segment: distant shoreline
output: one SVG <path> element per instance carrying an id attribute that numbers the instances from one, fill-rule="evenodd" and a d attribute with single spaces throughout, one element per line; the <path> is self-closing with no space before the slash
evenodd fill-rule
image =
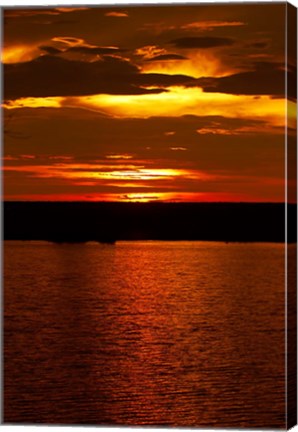
<path id="1" fill-rule="evenodd" d="M 19 202 L 7 201 L 3 203 L 4 215 L 4 240 L 37 240 L 50 241 L 56 243 L 84 243 L 90 241 L 95 241 L 100 243 L 113 244 L 118 241 L 140 240 L 163 241 L 209 241 L 249 243 L 258 242 L 285 243 L 285 203 L 187 203 L 161 202 L 139 203 L 113 202 Z M 288 243 L 296 243 L 296 225 L 297 209 L 295 204 L 288 204 L 287 209 Z"/>
<path id="2" fill-rule="evenodd" d="M 269 241 L 228 241 L 206 240 L 157 240 L 153 239 L 139 240 L 118 240 L 111 244 L 102 243 L 102 242 L 94 240 L 89 240 L 85 242 L 56 242 L 49 240 L 38 240 L 22 239 L 18 240 L 14 239 L 4 239 L 4 242 L 15 242 L 43 243 L 47 243 L 55 245 L 85 245 L 90 244 L 101 245 L 109 247 L 113 247 L 120 244 L 127 243 L 217 243 L 229 245 L 230 244 L 272 244 L 281 245 L 285 242 Z M 295 242 L 288 242 L 288 245 L 295 245 Z"/>

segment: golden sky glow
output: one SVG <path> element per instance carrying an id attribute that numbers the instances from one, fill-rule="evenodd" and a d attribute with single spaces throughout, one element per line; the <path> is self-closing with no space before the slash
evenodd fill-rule
<path id="1" fill-rule="evenodd" d="M 282 4 L 226 4 L 215 8 L 211 6 L 106 7 L 102 8 L 68 7 L 5 10 L 4 44 L 1 57 L 4 64 L 4 134 L 3 163 L 5 198 L 9 200 L 73 200 L 145 202 L 152 201 L 284 201 L 284 131 L 287 124 L 290 142 L 295 139 L 296 115 L 295 95 L 289 93 L 287 101 L 284 85 L 286 72 L 295 75 L 294 61 L 289 53 L 289 66 L 285 67 L 284 17 L 286 7 Z"/>
<path id="2" fill-rule="evenodd" d="M 29 61 L 35 58 L 39 55 L 39 51 L 36 46 L 35 48 L 34 46 L 31 47 L 27 45 L 12 45 L 14 46 L 3 47 L 3 48 L 1 52 L 1 61 L 6 64 L 12 63 L 25 62 Z"/>
<path id="3" fill-rule="evenodd" d="M 42 98 L 22 98 L 15 100 L 11 101 L 11 100 L 3 102 L 3 107 L 9 110 L 9 109 L 26 108 L 42 108 L 46 107 L 57 108 L 61 108 L 64 98 L 58 97 L 46 97 Z"/>
<path id="4" fill-rule="evenodd" d="M 76 180 L 87 179 L 95 181 L 109 180 L 116 181 L 125 181 L 127 186 L 127 181 L 133 181 L 136 188 L 139 181 L 148 182 L 159 180 L 172 180 L 178 177 L 182 177 L 185 179 L 208 180 L 208 175 L 197 171 L 168 169 L 151 169 L 136 165 L 117 165 L 77 164 L 71 164 L 58 163 L 54 164 L 41 166 L 39 165 L 3 166 L 4 171 L 23 172 L 30 173 L 32 177 L 47 178 L 61 178 L 69 180 Z M 22 159 L 34 159 L 33 155 L 22 155 Z M 148 183 L 147 187 L 150 187 L 150 183 Z M 122 187 L 121 182 L 118 186 Z"/>
<path id="5" fill-rule="evenodd" d="M 206 93 L 199 89 L 189 89 L 176 87 L 170 89 L 165 93 L 145 95 L 131 95 L 127 96 L 119 95 L 99 95 L 83 97 L 76 99 L 64 101 L 66 106 L 80 106 L 85 108 L 103 110 L 109 114 L 116 117 L 133 117 L 144 118 L 152 116 L 172 116 L 176 117 L 189 114 L 201 116 L 205 114 L 207 109 L 209 115 L 213 116 L 220 115 L 225 111 L 227 117 L 237 117 L 243 118 L 252 117 L 266 118 L 276 125 L 285 125 L 285 101 L 282 99 L 272 99 L 267 96 L 261 96 L 257 98 L 253 96 L 245 96 L 231 95 L 216 93 Z"/>
<path id="6" fill-rule="evenodd" d="M 171 60 L 149 61 L 154 57 L 145 52 L 144 58 L 148 61 L 142 65 L 142 71 L 145 73 L 159 73 L 173 75 L 177 74 L 188 75 L 197 78 L 209 76 L 218 77 L 230 75 L 240 70 L 235 67 L 228 66 L 223 63 L 220 58 L 217 58 L 215 53 L 211 53 L 201 52 L 191 53 L 188 51 L 186 59 L 175 60 Z M 159 53 L 155 52 L 155 55 L 166 55 L 167 51 L 160 51 Z"/>
<path id="7" fill-rule="evenodd" d="M 74 98 L 49 97 L 45 98 L 22 98 L 4 103 L 4 107 L 8 109 L 21 108 L 39 108 L 46 107 L 59 108 L 63 107 L 82 108 L 102 112 L 113 117 L 122 118 L 128 117 L 133 118 L 147 118 L 153 116 L 171 116 L 176 117 L 184 115 L 194 115 L 203 116 L 208 109 L 208 115 L 213 116 L 220 116 L 226 110 L 226 117 L 248 118 L 259 118 L 264 119 L 276 126 L 284 126 L 286 117 L 285 114 L 287 106 L 284 99 L 272 99 L 268 96 L 261 96 L 257 97 L 248 95 L 232 95 L 217 93 L 206 93 L 199 89 L 189 89 L 178 87 L 174 87 L 164 93 L 144 95 L 97 95 Z M 295 118 L 295 104 L 289 101 L 288 108 L 288 122 L 292 125 Z"/>

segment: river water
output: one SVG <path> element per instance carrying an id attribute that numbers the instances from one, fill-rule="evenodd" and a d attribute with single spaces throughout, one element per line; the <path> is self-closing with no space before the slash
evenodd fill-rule
<path id="1" fill-rule="evenodd" d="M 284 244 L 230 244 L 211 242 L 120 242 L 115 245 L 91 244 L 54 244 L 45 242 L 7 241 L 4 247 L 4 422 L 9 423 L 32 423 L 96 425 L 139 425 L 193 427 L 285 427 L 284 308 Z"/>

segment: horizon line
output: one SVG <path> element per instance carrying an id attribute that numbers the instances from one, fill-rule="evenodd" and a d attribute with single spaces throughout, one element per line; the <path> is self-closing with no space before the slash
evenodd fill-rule
<path id="1" fill-rule="evenodd" d="M 146 204 L 205 204 L 290 204 L 297 205 L 297 202 L 273 201 L 167 201 L 155 200 L 143 202 L 144 201 L 106 201 L 84 200 L 64 200 L 66 201 L 58 200 L 2 200 L 2 203 L 51 203 L 55 204 L 59 203 L 63 204 L 72 203 L 77 203 L 84 204 L 88 203 L 97 204 Z"/>

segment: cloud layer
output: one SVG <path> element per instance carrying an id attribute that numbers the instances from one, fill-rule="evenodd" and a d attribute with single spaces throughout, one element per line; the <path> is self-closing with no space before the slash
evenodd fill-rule
<path id="1" fill-rule="evenodd" d="M 288 47 L 288 65 L 285 65 L 286 50 L 285 33 L 286 5 L 282 4 L 240 4 L 205 5 L 100 7 L 14 8 L 5 10 L 3 59 L 4 65 L 4 182 L 6 199 L 66 199 L 143 201 L 147 200 L 206 201 L 284 201 L 284 132 L 287 106 L 288 147 L 295 147 L 295 122 L 296 74 L 294 49 Z M 287 72 L 288 90 L 284 87 Z"/>
<path id="2" fill-rule="evenodd" d="M 27 97 L 72 96 L 90 95 L 102 93 L 107 94 L 131 95 L 157 93 L 164 91 L 161 87 L 180 85 L 193 85 L 196 81 L 191 77 L 180 75 L 146 74 L 141 74 L 138 68 L 128 61 L 109 56 L 105 56 L 96 62 L 71 61 L 55 56 L 46 55 L 28 62 L 4 65 L 4 78 L 5 82 L 4 93 L 5 99 L 15 99 Z"/>

